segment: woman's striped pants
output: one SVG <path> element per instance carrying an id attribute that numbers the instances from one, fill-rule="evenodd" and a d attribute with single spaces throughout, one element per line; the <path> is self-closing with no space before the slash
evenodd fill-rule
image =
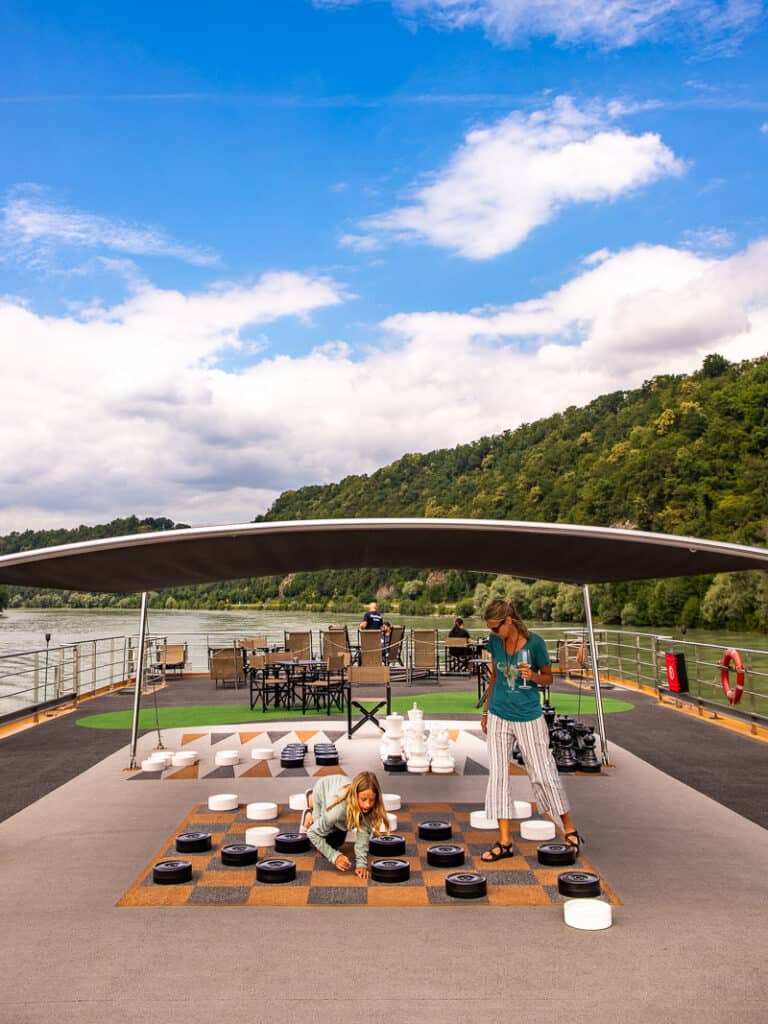
<path id="1" fill-rule="evenodd" d="M 485 803 L 486 817 L 506 819 L 513 818 L 513 801 L 511 793 L 509 769 L 514 741 L 516 738 L 522 753 L 538 810 L 556 818 L 568 812 L 570 807 L 563 789 L 549 745 L 549 732 L 543 716 L 532 721 L 512 722 L 489 713 L 487 721 L 487 735 L 489 758 L 489 778 Z"/>

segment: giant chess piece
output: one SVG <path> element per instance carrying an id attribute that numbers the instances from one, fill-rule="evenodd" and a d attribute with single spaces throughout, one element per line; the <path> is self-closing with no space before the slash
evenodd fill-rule
<path id="1" fill-rule="evenodd" d="M 582 761 L 582 755 L 584 752 L 584 738 L 590 730 L 590 726 L 585 722 L 573 722 L 571 729 L 573 736 L 573 748 L 578 761 Z"/>
<path id="2" fill-rule="evenodd" d="M 405 749 L 405 755 L 407 763 L 407 769 L 409 773 L 424 774 L 429 772 L 430 760 L 427 748 L 427 733 L 423 723 L 423 719 L 414 719 L 409 722 L 406 730 Z"/>
<path id="3" fill-rule="evenodd" d="M 513 745 L 512 757 L 519 766 L 524 767 L 524 760 L 521 748 L 520 747 L 516 740 Z"/>
<path id="4" fill-rule="evenodd" d="M 566 728 L 557 728 L 552 733 L 553 755 L 557 769 L 559 773 L 570 773 L 576 771 L 578 764 L 573 748 L 573 737 L 570 730 Z"/>
<path id="5" fill-rule="evenodd" d="M 447 729 L 441 729 L 437 734 L 433 741 L 430 768 L 433 773 L 440 774 L 448 774 L 453 772 L 455 768 L 455 760 L 450 751 L 450 746 L 451 742 L 449 733 Z"/>
<path id="6" fill-rule="evenodd" d="M 546 699 L 542 706 L 542 710 L 551 738 L 551 734 L 553 730 L 556 716 L 556 710 Z"/>
<path id="7" fill-rule="evenodd" d="M 403 750 L 407 765 L 408 773 L 423 774 L 429 771 L 430 760 L 427 745 L 428 734 L 424 725 L 423 712 L 414 701 L 413 707 L 408 711 L 408 720 L 404 726 L 404 735 Z"/>
<path id="8" fill-rule="evenodd" d="M 380 755 L 383 763 L 390 759 L 402 759 L 403 751 L 403 738 L 404 718 L 398 714 L 390 714 L 384 720 L 384 734 L 381 741 L 380 750 Z"/>
<path id="9" fill-rule="evenodd" d="M 580 771 L 592 773 L 599 773 L 601 770 L 601 764 L 597 757 L 595 750 L 596 738 L 594 734 L 594 727 L 587 727 L 587 731 L 582 738 L 583 745 L 581 750 L 578 755 L 578 767 Z"/>

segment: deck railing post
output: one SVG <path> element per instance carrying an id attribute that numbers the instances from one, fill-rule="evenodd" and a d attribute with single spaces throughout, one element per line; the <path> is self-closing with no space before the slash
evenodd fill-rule
<path id="1" fill-rule="evenodd" d="M 145 643 L 147 616 L 147 603 L 148 593 L 143 591 L 141 599 L 140 625 L 137 656 L 133 716 L 131 734 L 129 769 L 137 769 L 136 754 L 142 681 L 143 683 L 145 653 Z"/>
<path id="2" fill-rule="evenodd" d="M 593 625 L 589 587 L 584 583 L 583 588 L 584 606 L 592 660 L 593 680 L 599 731 L 603 763 L 607 765 L 609 763 L 602 702 L 599 674 L 599 658 Z"/>

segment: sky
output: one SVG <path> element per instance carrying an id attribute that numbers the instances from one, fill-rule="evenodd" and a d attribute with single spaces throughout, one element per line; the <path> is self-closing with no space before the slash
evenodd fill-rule
<path id="1" fill-rule="evenodd" d="M 403 455 L 471 442 L 667 373 L 692 372 L 713 351 L 737 361 L 768 352 L 768 25 L 763 0 L 226 0 L 221 4 L 3 0 L 0 20 L 0 532 L 103 523 L 119 515 L 163 516 L 194 525 L 247 522 L 285 490 L 371 472 Z"/>

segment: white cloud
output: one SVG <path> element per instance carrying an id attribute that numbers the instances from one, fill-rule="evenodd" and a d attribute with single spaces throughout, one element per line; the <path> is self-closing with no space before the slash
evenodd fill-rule
<path id="1" fill-rule="evenodd" d="M 256 355 L 244 369 L 227 370 L 225 359 L 244 327 L 283 315 L 301 315 L 343 300 L 343 290 L 331 280 L 292 274 L 270 274 L 250 288 L 232 286 L 198 295 L 162 291 L 145 284 L 126 303 L 80 316 L 41 316 L 11 298 L 0 302 L 0 333 L 4 348 L 4 431 L 0 457 L 0 533 L 31 524 L 52 526 L 102 521 L 122 513 L 163 514 L 191 523 L 243 521 L 264 509 L 279 490 L 374 470 L 407 452 L 450 446 L 510 428 L 617 389 L 634 387 L 659 373 L 691 371 L 712 351 L 737 360 L 768 352 L 768 238 L 728 257 L 715 258 L 665 246 L 639 246 L 622 252 L 600 251 L 587 258 L 578 274 L 557 290 L 506 307 L 468 312 L 400 313 L 384 321 L 382 344 L 361 352 L 337 338 L 301 357 Z"/>
<path id="2" fill-rule="evenodd" d="M 338 240 L 338 244 L 343 247 L 349 248 L 359 252 L 370 252 L 381 248 L 381 241 L 374 235 L 364 235 L 352 233 L 346 233 L 339 236 Z"/>
<path id="3" fill-rule="evenodd" d="M 29 185 L 11 189 L 1 210 L 0 231 L 0 253 L 4 250 L 7 256 L 35 266 L 48 265 L 54 248 L 64 246 L 89 249 L 103 249 L 136 255 L 169 256 L 194 265 L 206 266 L 218 263 L 218 257 L 202 247 L 186 246 L 171 239 L 161 230 L 152 226 L 132 224 L 123 220 L 105 217 L 56 205 L 45 199 L 45 189 Z"/>
<path id="4" fill-rule="evenodd" d="M 768 121 L 767 121 L 762 124 L 760 129 L 761 133 L 766 134 L 768 134 Z"/>
<path id="5" fill-rule="evenodd" d="M 372 247 L 377 236 L 424 240 L 434 245 L 449 248 L 470 259 L 490 258 L 517 248 L 534 229 L 553 219 L 561 208 L 576 203 L 608 202 L 665 176 L 684 174 L 685 164 L 653 132 L 633 136 L 610 124 L 609 114 L 597 107 L 580 111 L 568 97 L 558 97 L 549 108 L 526 115 L 515 112 L 489 127 L 471 130 L 444 170 L 435 174 L 429 183 L 416 189 L 413 202 L 361 222 L 365 234 L 345 236 L 354 245 Z"/>
<path id="6" fill-rule="evenodd" d="M 685 247 L 697 252 L 706 253 L 716 251 L 724 251 L 733 247 L 735 243 L 735 237 L 730 230 L 720 227 L 704 227 L 697 229 L 689 229 L 683 233 L 683 243 Z"/>
<path id="7" fill-rule="evenodd" d="M 681 36 L 690 38 L 701 48 L 711 53 L 732 53 L 746 34 L 756 28 L 762 18 L 763 8 L 761 0 L 390 0 L 394 9 L 406 17 L 421 17 L 441 28 L 452 30 L 479 27 L 493 40 L 504 45 L 523 45 L 533 37 L 550 37 L 560 44 L 592 43 L 606 49 L 626 48 L 644 41 L 655 41 Z M 315 6 L 323 8 L 341 8 L 355 5 L 360 0 L 312 0 Z"/>

